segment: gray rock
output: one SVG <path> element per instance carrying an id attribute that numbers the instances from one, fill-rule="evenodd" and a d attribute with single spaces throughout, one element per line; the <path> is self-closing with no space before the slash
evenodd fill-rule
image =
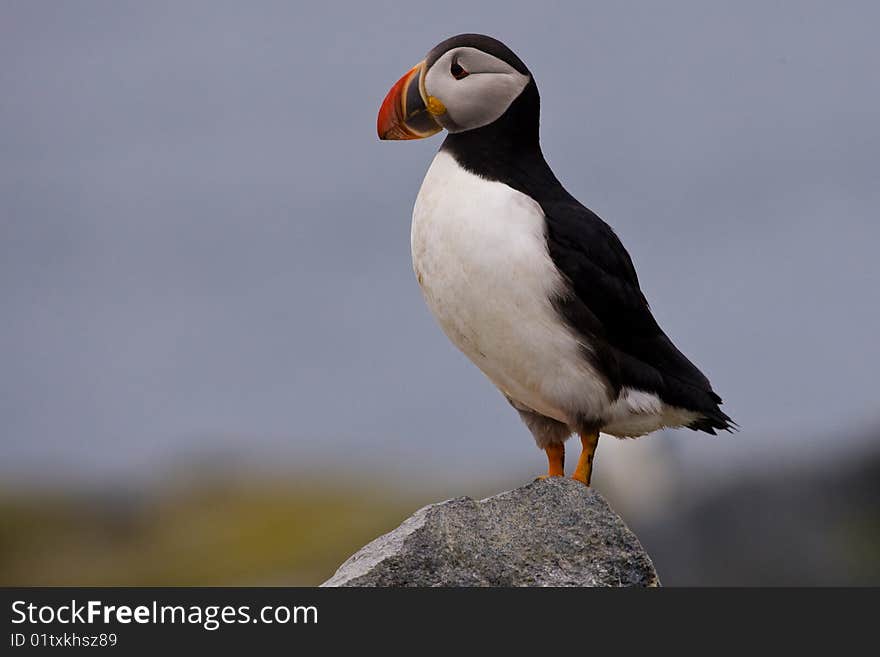
<path id="1" fill-rule="evenodd" d="M 549 478 L 479 501 L 465 497 L 427 506 L 419 510 L 394 530 L 374 540 L 348 559 L 323 586 L 658 586 L 659 581 L 651 560 L 636 537 L 596 491 L 568 478 Z"/>

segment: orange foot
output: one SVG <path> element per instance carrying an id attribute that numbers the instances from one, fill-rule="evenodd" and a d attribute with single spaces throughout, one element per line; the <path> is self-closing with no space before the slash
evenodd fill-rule
<path id="1" fill-rule="evenodd" d="M 535 480 L 543 480 L 552 477 L 560 477 L 564 476 L 564 447 L 563 443 L 555 443 L 544 448 L 548 458 L 548 474 L 539 476 Z"/>
<path id="2" fill-rule="evenodd" d="M 572 476 L 572 478 L 589 486 L 592 472 L 592 464 L 599 437 L 598 431 L 587 434 L 581 434 L 582 451 L 575 471 Z"/>

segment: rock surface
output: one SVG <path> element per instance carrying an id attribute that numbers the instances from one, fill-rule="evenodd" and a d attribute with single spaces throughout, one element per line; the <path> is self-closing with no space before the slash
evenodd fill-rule
<path id="1" fill-rule="evenodd" d="M 568 478 L 549 478 L 479 501 L 464 497 L 430 505 L 419 510 L 395 529 L 371 542 L 347 560 L 323 586 L 658 586 L 659 581 L 651 560 L 636 537 L 596 491 Z"/>

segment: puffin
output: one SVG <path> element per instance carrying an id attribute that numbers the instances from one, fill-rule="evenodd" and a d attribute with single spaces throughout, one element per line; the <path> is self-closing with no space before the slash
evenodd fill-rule
<path id="1" fill-rule="evenodd" d="M 572 478 L 589 486 L 600 433 L 619 438 L 638 438 L 663 428 L 686 428 L 711 434 L 736 429 L 707 378 L 673 343 L 658 324 L 641 289 L 631 257 L 611 227 L 567 192 L 546 162 L 539 141 L 540 98 L 534 77 L 522 60 L 501 41 L 481 34 L 461 34 L 442 41 L 392 86 L 378 110 L 377 129 L 380 140 L 425 139 L 445 129 L 447 133 L 423 180 L 412 212 L 411 243 L 413 269 L 427 305 L 448 339 L 483 372 L 514 408 L 548 459 L 547 477 L 564 476 L 564 443 L 575 433 L 581 440 L 581 453 Z"/>

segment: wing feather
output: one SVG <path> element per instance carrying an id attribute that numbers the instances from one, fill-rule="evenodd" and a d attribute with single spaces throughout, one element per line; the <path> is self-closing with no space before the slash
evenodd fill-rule
<path id="1" fill-rule="evenodd" d="M 627 387 L 655 393 L 666 403 L 700 413 L 704 419 L 693 424 L 692 428 L 714 433 L 716 429 L 731 429 L 732 421 L 718 408 L 721 401 L 702 372 L 679 351 L 657 323 L 641 290 L 631 258 L 613 230 L 593 212 L 571 198 L 543 205 L 546 219 L 548 248 L 552 259 L 569 284 L 568 294 L 557 300 L 557 306 L 567 321 L 593 345 L 599 345 L 598 357 L 614 388 Z"/>

